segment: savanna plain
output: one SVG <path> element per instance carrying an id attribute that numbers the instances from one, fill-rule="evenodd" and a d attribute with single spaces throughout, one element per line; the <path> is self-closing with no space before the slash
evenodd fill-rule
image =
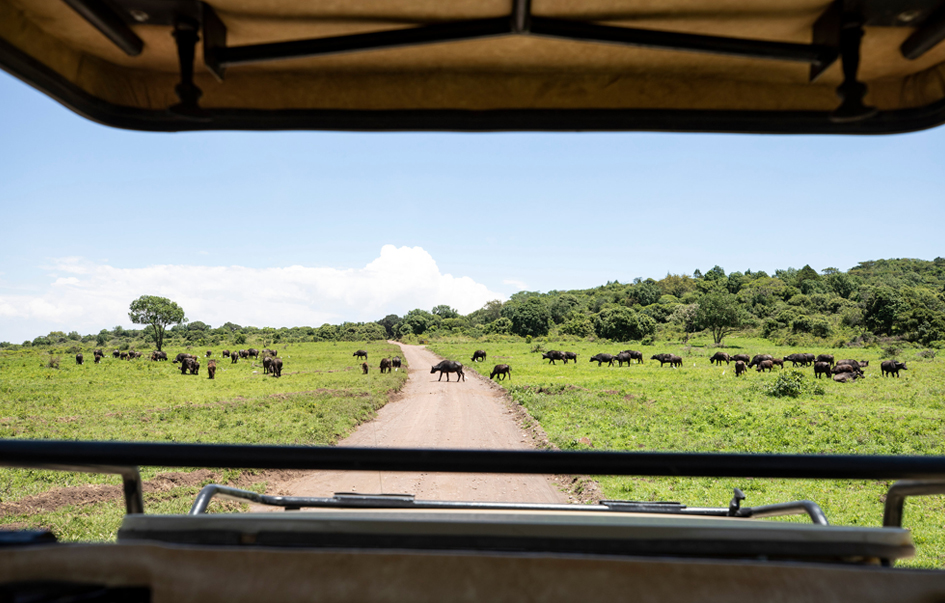
<path id="1" fill-rule="evenodd" d="M 724 352 L 782 356 L 795 352 L 825 353 L 869 361 L 865 378 L 846 384 L 815 378 L 810 367 L 735 376 L 734 364 L 710 365 L 711 339 L 692 338 L 687 344 L 660 342 L 652 345 L 498 338 L 491 340 L 446 339 L 428 344 L 430 349 L 488 377 L 494 364 L 511 365 L 511 379 L 500 382 L 547 435 L 551 446 L 563 449 L 889 455 L 944 455 L 945 365 L 940 358 L 909 349 L 898 356 L 909 365 L 899 378 L 881 378 L 879 365 L 885 354 L 880 348 L 828 349 L 779 347 L 764 339 L 726 338 Z M 240 360 L 236 365 L 214 353 L 218 366 L 215 380 L 207 379 L 205 357 L 199 375 L 183 375 L 172 362 L 122 361 L 109 357 L 96 366 L 87 352 L 81 367 L 69 355 L 60 356 L 58 369 L 50 366 L 50 351 L 31 349 L 0 351 L 0 438 L 10 438 L 330 445 L 375 414 L 404 384 L 407 371 L 381 375 L 377 368 L 380 358 L 399 354 L 399 347 L 388 343 L 322 342 L 279 345 L 285 364 L 281 379 L 263 374 L 260 361 Z M 804 499 L 818 503 L 834 525 L 880 526 L 886 482 L 745 479 L 640 478 L 595 476 L 606 499 L 670 500 L 693 506 L 727 506 L 734 486 L 743 489 L 751 506 Z M 0 472 L 0 527 L 43 527 L 65 541 L 113 540 L 123 513 L 117 477 L 14 469 Z M 263 492 L 270 476 L 263 472 L 223 470 L 191 471 L 156 467 L 142 469 L 148 513 L 186 513 L 201 485 L 228 482 Z M 907 500 L 904 520 L 917 545 L 917 557 L 901 565 L 939 568 L 945 565 L 945 499 L 935 496 Z M 628 349 L 642 350 L 645 362 L 619 368 L 588 362 L 592 354 Z M 774 396 L 780 374 L 801 373 L 794 395 Z M 578 362 L 550 365 L 540 352 L 555 349 L 577 352 Z M 98 494 L 51 503 L 47 496 L 79 486 Z M 661 367 L 649 357 L 662 351 L 681 355 L 682 368 Z M 364 376 L 352 352 L 361 347 L 368 351 L 371 371 Z M 472 351 L 482 348 L 489 354 L 485 362 L 471 363 Z M 214 503 L 212 511 L 233 510 L 233 505 Z M 783 521 L 809 521 L 803 517 L 789 517 Z M 184 349 L 168 348 L 170 358 Z"/>

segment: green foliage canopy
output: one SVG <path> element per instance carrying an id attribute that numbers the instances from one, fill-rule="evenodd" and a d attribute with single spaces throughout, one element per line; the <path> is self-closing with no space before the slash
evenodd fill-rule
<path id="1" fill-rule="evenodd" d="M 165 330 L 168 324 L 181 324 L 187 322 L 183 309 L 176 303 L 166 298 L 155 296 L 144 295 L 133 301 L 130 305 L 129 317 L 133 323 L 138 324 L 150 325 L 153 329 L 153 336 L 157 350 L 161 351 L 164 340 Z"/>

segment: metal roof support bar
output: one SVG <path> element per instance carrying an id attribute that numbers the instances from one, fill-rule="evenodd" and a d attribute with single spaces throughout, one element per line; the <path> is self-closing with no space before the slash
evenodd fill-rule
<path id="1" fill-rule="evenodd" d="M 864 34 L 862 18 L 855 13 L 844 13 L 841 20 L 840 39 L 840 49 L 844 79 L 837 89 L 837 93 L 841 100 L 841 104 L 831 115 L 832 120 L 839 123 L 864 120 L 874 116 L 877 112 L 877 108 L 865 105 L 864 101 L 867 91 L 867 86 L 856 79 L 860 60 L 860 51 L 861 41 Z"/>
<path id="2" fill-rule="evenodd" d="M 0 466 L 30 469 L 73 472 L 112 474 L 120 475 L 122 479 L 124 500 L 127 514 L 135 514 L 144 513 L 142 482 L 139 471 L 137 466 L 105 464 L 78 464 L 55 462 L 9 462 L 2 459 L 4 455 L 0 454 Z"/>
<path id="3" fill-rule="evenodd" d="M 945 481 L 926 481 L 904 480 L 895 483 L 888 489 L 884 507 L 883 527 L 901 527 L 905 500 L 907 497 L 945 494 Z"/>
<path id="4" fill-rule="evenodd" d="M 98 30 L 114 44 L 129 56 L 138 56 L 143 48 L 143 42 L 113 10 L 101 0 L 65 0 L 63 1 Z"/>

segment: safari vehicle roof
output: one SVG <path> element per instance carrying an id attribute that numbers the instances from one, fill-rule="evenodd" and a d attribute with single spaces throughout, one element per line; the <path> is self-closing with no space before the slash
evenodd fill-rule
<path id="1" fill-rule="evenodd" d="M 243 129 L 457 130 L 649 130 L 808 133 L 885 133 L 915 130 L 941 124 L 945 114 L 945 4 L 942 0 L 590 0 L 579 2 L 560 0 L 321 0 L 0 0 L 0 66 L 86 117 L 118 127 L 148 130 Z"/>

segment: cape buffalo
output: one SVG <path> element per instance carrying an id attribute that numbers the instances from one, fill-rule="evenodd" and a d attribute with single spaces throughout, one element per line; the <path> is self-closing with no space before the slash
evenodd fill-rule
<path id="1" fill-rule="evenodd" d="M 471 361 L 475 362 L 478 361 L 484 361 L 487 355 L 485 351 L 480 349 L 481 350 L 476 350 L 473 354 Z"/>
<path id="2" fill-rule="evenodd" d="M 259 354 L 259 350 L 254 348 L 249 348 L 247 351 L 247 355 L 255 359 L 258 359 Z"/>
<path id="3" fill-rule="evenodd" d="M 81 353 L 77 353 L 75 357 L 77 366 L 78 365 L 82 365 L 84 360 L 83 358 L 83 354 Z"/>
<path id="4" fill-rule="evenodd" d="M 281 358 L 276 357 L 272 359 L 273 363 L 271 371 L 272 375 L 277 378 L 281 377 L 281 373 L 283 366 L 283 362 Z"/>
<path id="5" fill-rule="evenodd" d="M 834 356 L 829 354 L 821 354 L 816 357 L 816 362 L 828 362 L 832 366 L 834 363 Z"/>
<path id="6" fill-rule="evenodd" d="M 682 358 L 676 355 L 666 353 L 658 354 L 651 357 L 652 360 L 659 360 L 661 368 L 665 363 L 669 363 L 673 367 L 677 366 L 681 367 L 682 363 Z"/>
<path id="7" fill-rule="evenodd" d="M 765 360 L 772 360 L 773 356 L 766 354 L 756 354 L 751 360 L 747 366 L 751 368 L 757 365 L 761 362 Z"/>
<path id="8" fill-rule="evenodd" d="M 564 361 L 566 357 L 565 356 L 564 352 L 559 351 L 555 350 L 550 351 L 542 355 L 542 359 L 550 360 L 550 364 L 555 364 L 555 360 L 560 360 Z"/>
<path id="9" fill-rule="evenodd" d="M 731 357 L 727 353 L 721 352 L 716 352 L 710 359 L 710 364 L 715 364 L 717 363 L 720 367 L 723 360 L 726 364 L 730 364 Z"/>
<path id="10" fill-rule="evenodd" d="M 248 350 L 243 349 L 238 351 L 240 358 L 244 359 L 249 357 L 249 353 Z"/>
<path id="11" fill-rule="evenodd" d="M 625 350 L 622 352 L 629 354 L 631 359 L 636 361 L 641 364 L 643 363 L 643 356 L 642 352 L 633 350 Z"/>
<path id="12" fill-rule="evenodd" d="M 731 360 L 734 361 L 741 361 L 746 363 L 747 364 L 750 360 L 750 356 L 746 354 L 737 354 L 731 356 Z"/>
<path id="13" fill-rule="evenodd" d="M 198 360 L 194 357 L 186 357 L 181 360 L 181 374 L 184 375 L 188 374 L 188 372 L 192 375 L 198 375 L 200 365 Z"/>
<path id="14" fill-rule="evenodd" d="M 361 366 L 363 374 L 367 375 L 369 371 L 369 367 L 366 362 L 362 362 Z"/>
<path id="15" fill-rule="evenodd" d="M 839 361 L 835 364 L 840 365 L 845 364 L 862 369 L 869 366 L 869 361 L 860 361 L 849 359 L 844 359 Z"/>
<path id="16" fill-rule="evenodd" d="M 618 363 L 618 367 L 622 367 L 625 361 L 629 367 L 631 361 L 631 355 L 627 352 L 619 352 L 615 358 Z"/>
<path id="17" fill-rule="evenodd" d="M 264 370 L 264 374 L 269 374 L 272 369 L 273 359 L 269 356 L 265 356 L 262 361 L 262 363 Z"/>
<path id="18" fill-rule="evenodd" d="M 782 358 L 772 358 L 772 361 L 774 365 L 779 367 L 781 369 L 785 368 L 784 367 L 784 362 Z"/>
<path id="19" fill-rule="evenodd" d="M 747 368 L 745 362 L 741 360 L 737 360 L 735 363 L 735 373 L 736 377 L 740 376 L 747 371 Z"/>
<path id="20" fill-rule="evenodd" d="M 206 357 L 209 358 L 211 357 L 212 353 L 212 351 L 211 350 L 207 350 L 206 353 Z"/>
<path id="21" fill-rule="evenodd" d="M 577 360 L 577 353 L 565 351 L 564 354 L 564 363 L 567 364 L 568 360 L 573 360 L 576 364 Z"/>
<path id="22" fill-rule="evenodd" d="M 118 350 L 114 350 L 112 353 L 113 357 L 116 358 L 120 358 L 120 356 L 121 352 Z"/>
<path id="23" fill-rule="evenodd" d="M 390 373 L 392 369 L 392 364 L 390 358 L 383 358 L 380 362 L 380 371 L 383 375 L 384 372 Z"/>
<path id="24" fill-rule="evenodd" d="M 847 372 L 855 373 L 859 376 L 863 376 L 862 371 L 858 364 L 852 364 L 845 362 L 841 363 L 837 363 L 831 370 L 832 374 L 837 374 Z"/>
<path id="25" fill-rule="evenodd" d="M 839 372 L 841 373 L 834 374 L 832 378 L 836 382 L 845 383 L 854 381 L 861 376 L 857 373 L 849 372 Z"/>
<path id="26" fill-rule="evenodd" d="M 825 375 L 829 376 L 831 368 L 829 362 L 815 362 L 814 367 L 815 377 L 819 379 L 821 375 Z"/>
<path id="27" fill-rule="evenodd" d="M 363 350 L 358 350 L 352 355 L 355 357 L 366 360 L 368 356 L 367 352 Z"/>
<path id="28" fill-rule="evenodd" d="M 400 357 L 399 356 L 395 356 L 392 360 L 391 362 L 394 369 L 396 372 L 402 365 L 402 361 Z"/>
<path id="29" fill-rule="evenodd" d="M 761 360 L 757 365 L 756 371 L 761 372 L 766 370 L 769 372 L 773 369 L 773 360 Z"/>
<path id="30" fill-rule="evenodd" d="M 208 363 L 207 370 L 209 379 L 215 379 L 216 364 L 216 360 L 210 360 Z"/>
<path id="31" fill-rule="evenodd" d="M 225 357 L 230 357 L 230 350 L 226 349 L 222 351 L 222 356 Z"/>
<path id="32" fill-rule="evenodd" d="M 99 364 L 104 356 L 104 355 L 98 352 L 97 350 L 95 354 L 94 352 L 94 362 L 95 364 Z"/>
<path id="33" fill-rule="evenodd" d="M 600 353 L 591 357 L 589 361 L 591 362 L 598 361 L 599 368 L 605 361 L 609 366 L 613 366 L 615 358 L 613 355 L 606 353 Z"/>
<path id="34" fill-rule="evenodd" d="M 463 370 L 462 364 L 456 361 L 444 360 L 431 368 L 431 373 L 440 372 L 438 381 L 440 381 L 445 372 L 449 383 L 449 373 L 453 372 L 458 373 L 457 380 L 458 382 L 461 377 L 464 382 L 465 380 L 465 376 Z"/>
<path id="35" fill-rule="evenodd" d="M 908 370 L 905 363 L 892 360 L 888 360 L 881 363 L 881 370 L 884 377 L 888 374 L 896 376 L 898 379 L 900 370 Z"/>
<path id="36" fill-rule="evenodd" d="M 500 364 L 495 366 L 490 375 L 490 379 L 495 378 L 498 374 L 503 380 L 506 376 L 511 380 L 511 370 L 509 365 L 505 364 Z"/>
<path id="37" fill-rule="evenodd" d="M 233 351 L 230 356 L 232 365 L 233 364 L 237 363 L 239 359 L 239 355 L 238 352 L 234 351 Z"/>

